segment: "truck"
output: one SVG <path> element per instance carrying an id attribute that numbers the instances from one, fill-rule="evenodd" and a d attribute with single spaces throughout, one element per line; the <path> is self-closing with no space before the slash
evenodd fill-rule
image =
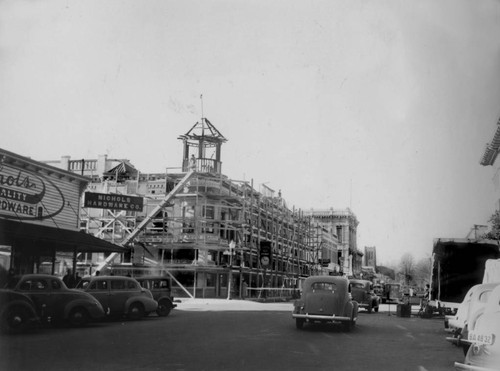
<path id="1" fill-rule="evenodd" d="M 433 242 L 432 265 L 430 282 L 430 296 L 428 305 L 436 309 L 441 313 L 448 314 L 455 312 L 460 304 L 463 300 L 468 290 L 474 285 L 482 283 L 485 270 L 485 264 L 488 259 L 498 259 L 500 256 L 499 241 L 482 239 L 436 238 Z"/>

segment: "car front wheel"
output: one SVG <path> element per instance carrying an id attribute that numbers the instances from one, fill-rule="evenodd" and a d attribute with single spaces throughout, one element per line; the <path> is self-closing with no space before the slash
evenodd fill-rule
<path id="1" fill-rule="evenodd" d="M 158 302 L 158 307 L 156 311 L 157 315 L 160 316 L 168 316 L 171 310 L 172 306 L 172 305 L 170 301 L 166 299 L 163 299 Z"/>
<path id="2" fill-rule="evenodd" d="M 133 303 L 130 307 L 128 313 L 128 315 L 129 319 L 134 320 L 138 320 L 142 318 L 143 318 L 145 313 L 144 308 L 141 303 Z"/>
<path id="3" fill-rule="evenodd" d="M 2 316 L 0 325 L 2 332 L 11 333 L 18 333 L 23 331 L 27 329 L 29 325 L 29 314 L 26 308 L 19 306 L 14 306 L 6 310 Z"/>

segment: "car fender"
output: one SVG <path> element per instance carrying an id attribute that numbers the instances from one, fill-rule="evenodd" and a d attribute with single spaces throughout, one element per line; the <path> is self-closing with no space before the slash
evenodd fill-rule
<path id="1" fill-rule="evenodd" d="M 357 302 L 355 301 L 349 301 L 345 303 L 344 316 L 352 318 L 353 320 L 357 319 L 358 307 L 359 306 Z"/>
<path id="2" fill-rule="evenodd" d="M 352 302 L 348 301 L 346 301 L 345 305 L 344 303 L 343 316 L 346 317 L 350 317 L 353 309 Z"/>
<path id="3" fill-rule="evenodd" d="M 140 296 L 134 296 L 129 298 L 128 298 L 125 303 L 124 309 L 124 313 L 128 313 L 128 311 L 131 305 L 134 303 L 140 302 L 145 308 L 147 313 L 147 309 L 146 308 L 150 305 L 151 301 L 155 301 L 152 299 Z"/>
<path id="4" fill-rule="evenodd" d="M 353 313 L 352 317 L 355 321 L 356 320 L 358 316 L 359 304 L 357 301 L 352 301 L 353 309 Z"/>
<path id="5" fill-rule="evenodd" d="M 301 299 L 297 300 L 296 299 L 293 303 L 293 313 L 300 313 L 302 309 L 305 305 L 305 302 Z"/>
<path id="6" fill-rule="evenodd" d="M 14 300 L 8 303 L 0 312 L 0 317 L 10 308 L 14 306 L 19 306 L 25 308 L 29 313 L 32 319 L 39 321 L 40 319 L 36 312 L 35 307 L 31 300 L 32 299 L 27 298 L 27 300 Z"/>
<path id="7" fill-rule="evenodd" d="M 93 304 L 93 302 L 89 302 L 89 300 L 81 299 L 75 299 L 65 305 L 63 315 L 63 319 L 67 319 L 72 310 L 77 307 L 82 307 L 91 310 L 93 309 L 92 306 L 95 305 L 97 309 L 99 307 L 97 304 Z M 97 302 L 98 302 L 97 299 L 93 299 Z M 92 315 L 92 312 L 88 313 Z M 102 305 L 101 308 L 102 310 Z"/>
<path id="8" fill-rule="evenodd" d="M 469 330 L 470 331 L 471 331 L 475 330 L 476 324 L 479 318 L 484 314 L 485 308 L 483 307 L 474 312 L 473 315 L 468 318 L 469 320 L 470 321 L 466 321 L 467 326 Z"/>

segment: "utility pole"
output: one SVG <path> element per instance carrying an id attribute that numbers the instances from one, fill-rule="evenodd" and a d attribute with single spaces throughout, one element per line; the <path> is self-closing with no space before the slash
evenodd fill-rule
<path id="1" fill-rule="evenodd" d="M 230 256 L 229 265 L 228 284 L 228 289 L 227 300 L 231 300 L 231 296 L 232 276 L 233 255 L 233 252 L 235 248 L 236 244 L 233 239 L 231 241 L 229 244 L 229 252 Z"/>

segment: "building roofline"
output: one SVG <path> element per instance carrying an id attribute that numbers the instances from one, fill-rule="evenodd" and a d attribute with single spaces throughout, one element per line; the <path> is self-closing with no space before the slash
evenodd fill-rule
<path id="1" fill-rule="evenodd" d="M 88 177 L 79 175 L 69 171 L 64 170 L 42 162 L 34 160 L 28 157 L 22 156 L 4 149 L 0 148 L 0 163 L 4 162 L 6 157 L 11 159 L 8 163 L 16 164 L 17 163 L 23 164 L 23 167 L 31 166 L 37 170 L 44 170 L 52 174 L 56 174 L 62 177 L 69 178 L 73 180 L 77 180 L 81 182 L 89 183 L 91 179 Z"/>

